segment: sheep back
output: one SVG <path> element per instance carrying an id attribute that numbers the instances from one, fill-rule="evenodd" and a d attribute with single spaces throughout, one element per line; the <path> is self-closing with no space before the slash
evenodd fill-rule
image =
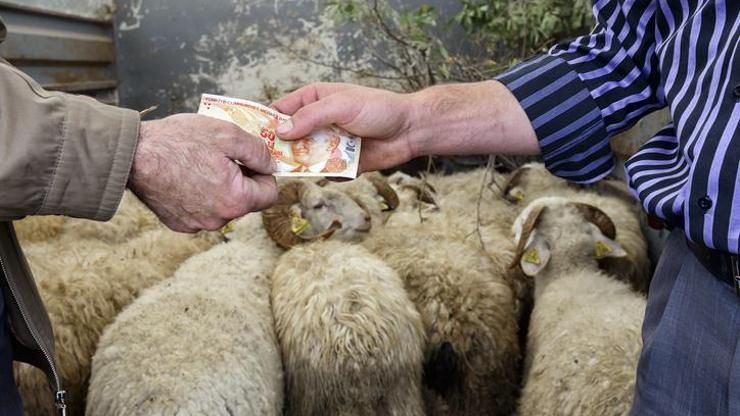
<path id="1" fill-rule="evenodd" d="M 425 398 L 428 415 L 510 415 L 514 407 L 517 382 L 517 369 L 520 355 L 513 292 L 504 277 L 504 267 L 497 267 L 485 253 L 470 245 L 428 234 L 421 237 L 417 228 L 394 228 L 366 240 L 365 245 L 399 273 L 412 300 L 421 314 L 427 340 L 425 351 Z"/>
<path id="2" fill-rule="evenodd" d="M 92 415 L 197 415 L 280 415 L 283 407 L 283 391 L 282 370 L 269 301 L 270 285 L 269 277 L 276 260 L 272 252 L 238 242 L 220 245 L 185 262 L 171 278 L 151 288 L 121 313 L 114 323 L 105 331 L 93 361 L 93 371 L 88 395 L 87 414 Z"/>
<path id="3" fill-rule="evenodd" d="M 293 248 L 282 256 L 274 273 L 272 299 L 278 337 L 282 351 L 286 380 L 286 414 L 307 416 L 362 415 L 381 415 L 414 416 L 423 414 L 421 398 L 421 374 L 423 331 L 419 315 L 409 299 L 397 274 L 385 264 L 362 247 L 335 241 L 326 241 Z"/>

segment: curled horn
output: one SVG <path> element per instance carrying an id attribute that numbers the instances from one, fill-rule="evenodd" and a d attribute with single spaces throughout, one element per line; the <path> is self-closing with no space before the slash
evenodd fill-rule
<path id="1" fill-rule="evenodd" d="M 543 204 L 532 209 L 522 227 L 522 231 L 518 242 L 514 258 L 510 266 L 510 270 L 517 267 L 523 255 L 528 241 L 546 207 Z"/>
<path id="2" fill-rule="evenodd" d="M 394 210 L 399 206 L 400 202 L 399 198 L 397 194 L 393 189 L 385 178 L 375 176 L 371 176 L 367 178 L 374 186 L 381 197 L 383 197 L 386 202 L 391 209 Z"/>
<path id="3" fill-rule="evenodd" d="M 600 209 L 592 205 L 581 203 L 571 203 L 585 218 L 585 219 L 598 227 L 604 236 L 613 240 L 616 236 L 616 228 L 609 216 Z"/>
<path id="4" fill-rule="evenodd" d="M 265 229 L 270 237 L 281 247 L 288 249 L 300 243 L 304 240 L 292 232 L 291 225 L 291 209 L 292 205 L 300 201 L 302 194 L 305 189 L 305 184 L 300 182 L 295 181 L 284 184 L 280 189 L 278 197 L 278 201 L 273 207 L 269 208 L 262 212 L 262 218 Z"/>
<path id="5" fill-rule="evenodd" d="M 511 174 L 506 182 L 504 182 L 504 186 L 502 188 L 504 198 L 512 202 L 517 202 L 516 200 L 509 197 L 509 194 L 514 187 L 518 186 L 523 176 L 531 168 L 525 165 L 518 168 Z"/>

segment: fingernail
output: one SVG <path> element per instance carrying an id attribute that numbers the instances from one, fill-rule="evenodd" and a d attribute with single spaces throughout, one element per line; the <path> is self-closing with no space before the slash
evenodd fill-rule
<path id="1" fill-rule="evenodd" d="M 286 134 L 290 132 L 293 128 L 293 124 L 292 120 L 289 119 L 285 121 L 278 125 L 277 129 L 277 133 L 283 135 L 281 134 Z"/>

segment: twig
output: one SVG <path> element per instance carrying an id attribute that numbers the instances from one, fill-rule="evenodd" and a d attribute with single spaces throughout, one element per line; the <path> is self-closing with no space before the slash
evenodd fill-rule
<path id="1" fill-rule="evenodd" d="M 477 233 L 482 250 L 486 253 L 488 253 L 486 245 L 482 235 L 481 226 L 482 221 L 481 218 L 481 206 L 484 192 L 487 186 L 487 179 L 489 171 L 493 170 L 495 162 L 495 156 L 489 156 L 488 160 L 480 188 L 477 203 L 476 211 L 477 219 L 476 224 L 476 228 L 475 232 Z"/>
<path id="2" fill-rule="evenodd" d="M 423 192 L 427 189 L 427 185 L 428 177 L 431 172 L 433 164 L 432 162 L 433 160 L 430 154 L 427 158 L 427 163 L 426 174 L 424 174 L 422 179 L 421 192 L 417 195 L 418 216 L 419 214 L 420 223 L 423 223 L 425 220 L 422 213 L 422 205 L 423 201 L 422 200 Z"/>

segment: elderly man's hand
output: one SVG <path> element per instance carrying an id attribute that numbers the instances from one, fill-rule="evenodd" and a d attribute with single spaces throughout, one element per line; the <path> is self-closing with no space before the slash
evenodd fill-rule
<path id="1" fill-rule="evenodd" d="M 418 156 L 433 154 L 538 154 L 539 148 L 534 131 L 525 112 L 507 88 L 496 80 L 476 83 L 442 85 L 411 94 L 400 94 L 382 90 L 346 84 L 318 83 L 301 88 L 272 104 L 275 109 L 292 116 L 291 120 L 279 126 L 277 132 L 280 137 L 288 140 L 301 138 L 317 128 L 335 124 L 364 139 L 361 152 L 360 171 L 368 171 L 392 167 Z"/>
<path id="2" fill-rule="evenodd" d="M 194 114 L 180 114 L 160 120 L 142 123 L 139 143 L 134 160 L 128 186 L 137 196 L 155 212 L 163 223 L 175 231 L 186 232 L 218 229 L 230 220 L 270 206 L 276 201 L 277 193 L 275 179 L 271 175 L 271 156 L 263 142 L 230 123 Z M 235 160 L 241 162 L 244 166 L 238 165 Z"/>

